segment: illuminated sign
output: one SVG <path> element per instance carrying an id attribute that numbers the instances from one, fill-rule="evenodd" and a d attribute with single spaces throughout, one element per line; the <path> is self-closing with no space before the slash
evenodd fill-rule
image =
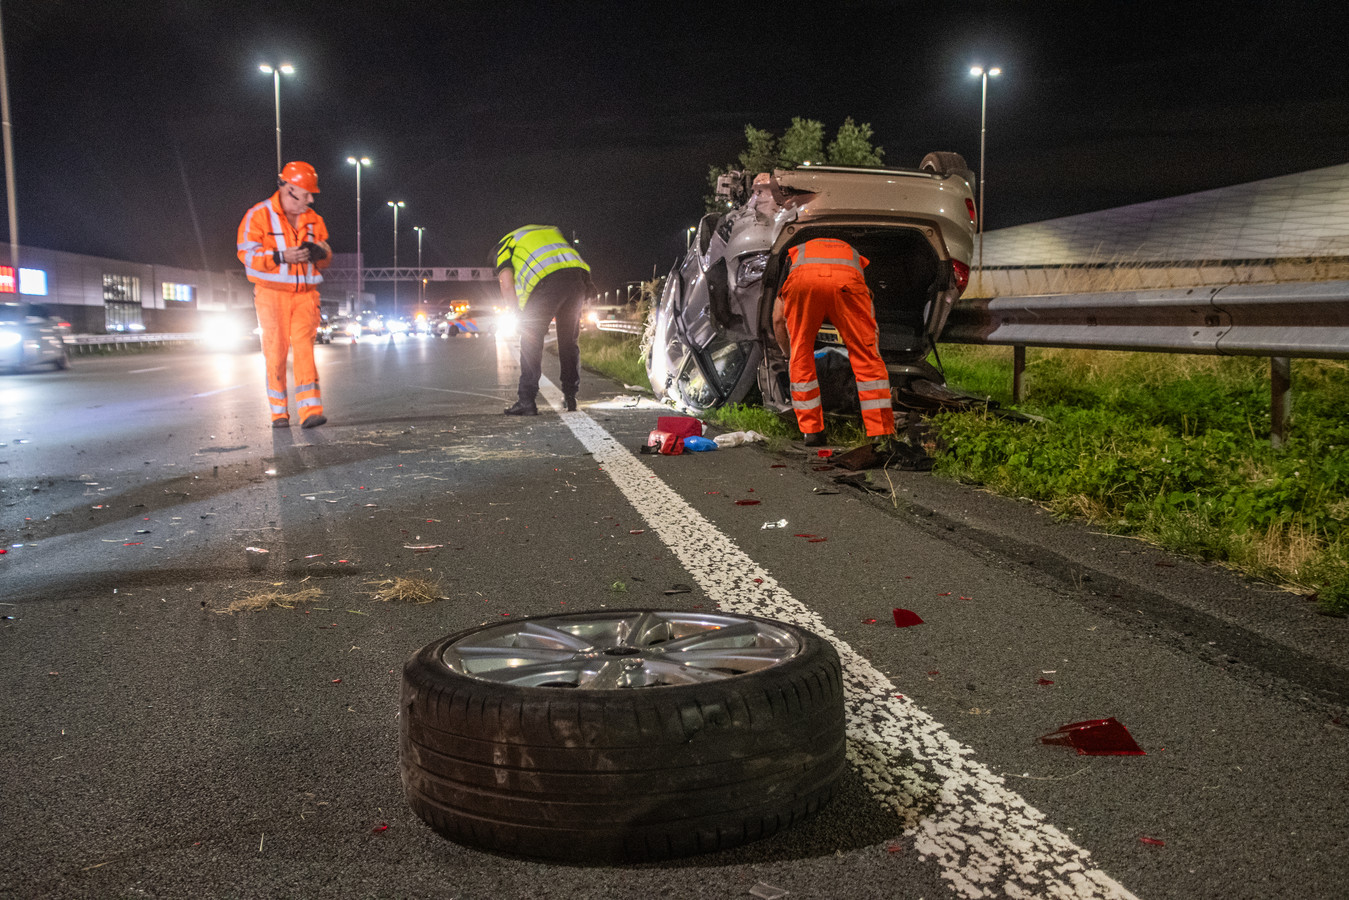
<path id="1" fill-rule="evenodd" d="M 17 287 L 14 268 L 9 266 L 0 266 L 0 293 L 16 293 Z"/>
<path id="2" fill-rule="evenodd" d="M 191 303 L 195 301 L 195 294 L 196 288 L 192 285 L 163 282 L 162 287 L 164 301 L 183 303 Z"/>
<path id="3" fill-rule="evenodd" d="M 19 292 L 26 295 L 44 296 L 48 294 L 47 276 L 45 270 L 29 268 L 19 268 Z"/>

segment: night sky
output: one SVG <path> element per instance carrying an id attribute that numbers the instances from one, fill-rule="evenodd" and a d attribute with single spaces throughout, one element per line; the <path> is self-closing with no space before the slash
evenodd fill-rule
<path id="1" fill-rule="evenodd" d="M 281 81 L 282 156 L 315 164 L 322 191 L 314 207 L 325 216 L 336 252 L 355 251 L 355 172 L 349 154 L 373 159 L 362 175 L 362 241 L 368 266 L 392 265 L 393 216 L 384 201 L 401 198 L 399 263 L 416 264 L 416 225 L 425 226 L 424 265 L 487 265 L 494 241 L 522 223 L 552 223 L 576 234 L 602 291 L 667 270 L 701 213 L 707 168 L 736 158 L 746 123 L 780 132 L 794 115 L 820 119 L 829 139 L 846 115 L 872 124 L 888 165 L 914 167 L 929 150 L 957 150 L 977 169 L 980 83 L 967 72 L 974 62 L 1001 66 L 1005 74 L 989 84 L 986 227 L 991 229 L 1349 162 L 1349 3 L 917 2 L 721 3 L 192 2 L 4 0 L 2 10 L 17 171 L 20 239 L 26 245 L 192 268 L 232 268 L 236 224 L 249 206 L 274 191 L 275 143 L 272 79 L 257 64 L 291 62 L 298 73 Z"/>

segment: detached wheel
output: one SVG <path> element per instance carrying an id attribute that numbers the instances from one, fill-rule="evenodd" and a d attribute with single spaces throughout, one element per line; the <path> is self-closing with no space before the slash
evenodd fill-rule
<path id="1" fill-rule="evenodd" d="M 590 862 L 643 861 L 723 849 L 765 837 L 815 812 L 827 802 L 845 765 L 845 729 L 840 662 L 831 644 L 806 630 L 772 620 L 720 613 L 631 610 L 540 617 L 475 628 L 442 639 L 417 652 L 404 667 L 400 719 L 401 776 L 407 801 L 420 818 L 445 837 L 473 847 L 539 858 Z"/>

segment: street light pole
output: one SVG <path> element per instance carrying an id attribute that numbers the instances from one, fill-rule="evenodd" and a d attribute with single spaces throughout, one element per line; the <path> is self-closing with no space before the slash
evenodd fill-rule
<path id="1" fill-rule="evenodd" d="M 980 150 L 978 220 L 978 246 L 977 275 L 982 289 L 983 248 L 983 238 L 985 215 L 984 199 L 985 173 L 986 111 L 988 83 L 989 76 L 995 77 L 1001 74 L 1001 69 L 997 67 L 985 68 L 981 66 L 971 67 L 970 74 L 981 78 L 982 84 Z"/>
<path id="2" fill-rule="evenodd" d="M 282 73 L 289 75 L 294 73 L 294 67 L 288 63 L 275 67 L 265 63 L 258 66 L 261 72 L 273 75 L 274 87 L 274 97 L 276 144 L 277 172 L 280 173 L 282 166 L 281 141 L 281 131 L 279 105 L 279 80 Z"/>
<path id="3" fill-rule="evenodd" d="M 356 241 L 357 263 L 357 289 L 356 308 L 351 312 L 358 313 L 363 302 L 363 259 L 361 249 L 361 174 L 362 167 L 370 165 L 370 160 L 366 157 L 348 157 L 347 162 L 356 166 Z"/>
<path id="4" fill-rule="evenodd" d="M 398 210 L 406 205 L 404 201 L 387 201 L 387 205 L 393 208 L 394 214 L 394 242 L 393 246 L 394 292 L 394 316 L 398 316 L 398 284 L 397 261 L 398 217 Z"/>
<path id="5" fill-rule="evenodd" d="M 418 241 L 418 267 L 419 273 L 418 277 L 419 287 L 419 306 L 424 306 L 424 290 L 425 280 L 422 276 L 421 272 L 422 266 L 422 241 L 423 233 L 426 229 L 421 226 L 414 226 L 414 231 L 417 231 Z"/>

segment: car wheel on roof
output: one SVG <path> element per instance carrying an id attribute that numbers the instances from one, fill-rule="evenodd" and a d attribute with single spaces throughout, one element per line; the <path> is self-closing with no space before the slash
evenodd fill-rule
<path id="1" fill-rule="evenodd" d="M 841 668 L 833 645 L 811 632 L 779 621 L 717 612 L 640 610 L 604 611 L 514 620 L 470 629 L 429 644 L 404 666 L 400 715 L 401 773 L 406 798 L 416 814 L 441 835 L 472 847 L 532 857 L 587 862 L 642 861 L 722 849 L 767 836 L 818 810 L 829 800 L 846 763 Z"/>

